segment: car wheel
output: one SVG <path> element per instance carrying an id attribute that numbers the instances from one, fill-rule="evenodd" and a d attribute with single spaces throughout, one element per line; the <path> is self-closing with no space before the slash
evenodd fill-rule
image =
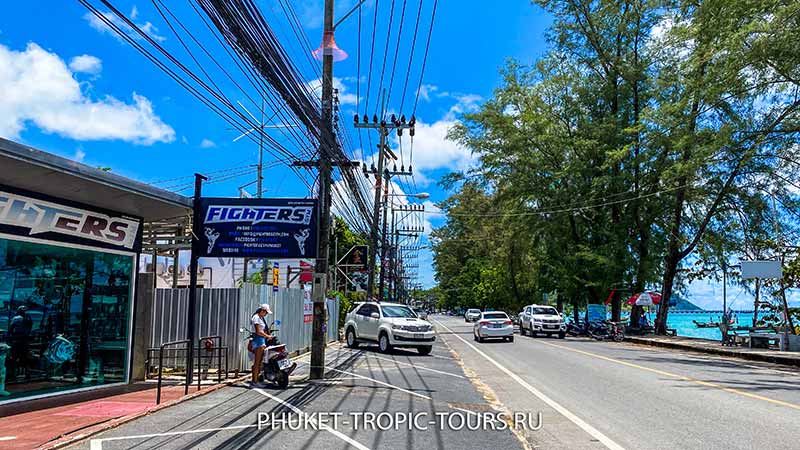
<path id="1" fill-rule="evenodd" d="M 358 343 L 356 339 L 355 333 L 353 328 L 348 328 L 346 334 L 346 343 L 348 348 L 352 348 L 353 349 L 358 348 Z"/>
<path id="2" fill-rule="evenodd" d="M 432 350 L 432 346 L 421 346 L 423 347 L 418 347 L 418 350 L 419 354 L 424 355 L 428 355 L 430 354 Z"/>
<path id="3" fill-rule="evenodd" d="M 383 353 L 387 353 L 391 352 L 392 348 L 388 336 L 385 332 L 380 335 L 379 342 L 379 350 Z"/>
<path id="4" fill-rule="evenodd" d="M 508 338 L 508 341 L 512 343 L 514 342 L 514 337 L 512 336 Z"/>
<path id="5" fill-rule="evenodd" d="M 519 328 L 520 334 L 521 336 L 525 336 L 526 335 L 526 331 L 522 323 L 521 322 Z"/>
<path id="6" fill-rule="evenodd" d="M 479 343 L 483 343 L 484 342 L 484 338 L 479 335 L 477 335 L 477 340 Z"/>
<path id="7" fill-rule="evenodd" d="M 561 339 L 565 339 L 566 334 L 565 332 L 561 332 L 558 334 L 558 338 Z"/>

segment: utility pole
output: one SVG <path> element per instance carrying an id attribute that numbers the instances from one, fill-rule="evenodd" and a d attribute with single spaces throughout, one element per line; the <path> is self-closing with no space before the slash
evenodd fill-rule
<path id="1" fill-rule="evenodd" d="M 310 379 L 322 379 L 324 375 L 325 357 L 325 334 L 323 329 L 326 321 L 325 301 L 328 265 L 330 215 L 331 159 L 332 147 L 336 142 L 332 131 L 333 63 L 333 54 L 329 52 L 323 52 L 322 91 L 321 95 L 322 115 L 322 142 L 320 142 L 319 175 L 319 204 L 320 208 L 318 250 L 312 291 L 313 311 Z M 334 0 L 325 0 L 324 9 L 324 34 L 334 34 Z"/>
<path id="2" fill-rule="evenodd" d="M 384 118 L 379 121 L 375 114 L 371 123 L 365 114 L 364 119 L 360 124 L 358 114 L 354 118 L 354 124 L 355 128 L 378 129 L 380 140 L 378 146 L 378 168 L 373 167 L 369 170 L 364 166 L 364 175 L 374 174 L 376 178 L 372 220 L 370 234 L 370 249 L 368 261 L 368 278 L 367 297 L 373 294 L 375 283 L 375 273 L 378 243 L 381 206 L 381 191 L 384 174 L 385 157 L 387 153 L 396 159 L 386 144 L 386 139 L 390 130 L 397 130 L 398 136 L 402 136 L 402 130 L 408 129 L 410 136 L 414 135 L 415 118 L 413 116 L 407 124 L 404 115 L 398 120 L 393 113 L 388 123 Z M 379 300 L 383 295 L 382 290 L 378 295 Z M 411 174 L 411 166 L 407 174 Z M 385 110 L 383 105 L 381 111 Z"/>
<path id="3" fill-rule="evenodd" d="M 334 36 L 335 27 L 355 11 L 363 2 L 359 3 L 338 22 L 334 25 L 334 0 L 324 0 L 324 21 L 323 40 L 320 49 L 314 52 L 315 57 L 321 56 L 323 64 L 321 102 L 322 109 L 321 116 L 322 123 L 321 129 L 320 156 L 318 161 L 301 161 L 293 163 L 294 166 L 305 167 L 315 167 L 319 169 L 319 225 L 318 246 L 312 290 L 313 310 L 310 379 L 320 379 L 324 377 L 325 361 L 325 329 L 326 319 L 325 298 L 327 287 L 331 216 L 330 212 L 331 200 L 331 169 L 333 165 L 331 157 L 337 144 L 336 137 L 332 129 L 334 92 L 333 85 L 333 70 L 334 54 L 345 57 L 347 55 L 336 47 Z M 360 163 L 353 161 L 347 161 L 334 164 L 343 169 L 357 167 Z"/>

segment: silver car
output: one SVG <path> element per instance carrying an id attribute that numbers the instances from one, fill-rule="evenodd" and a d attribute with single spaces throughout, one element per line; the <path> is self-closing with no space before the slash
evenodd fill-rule
<path id="1" fill-rule="evenodd" d="M 476 309 L 472 308 L 474 309 L 469 309 L 465 312 L 464 316 L 465 318 L 465 322 L 470 322 L 478 320 L 481 316 L 481 311 L 478 309 Z"/>
<path id="2" fill-rule="evenodd" d="M 482 342 L 488 338 L 499 338 L 513 342 L 514 338 L 514 329 L 512 321 L 506 313 L 498 311 L 492 311 L 490 312 L 483 312 L 478 320 L 473 327 L 473 333 L 475 341 Z"/>

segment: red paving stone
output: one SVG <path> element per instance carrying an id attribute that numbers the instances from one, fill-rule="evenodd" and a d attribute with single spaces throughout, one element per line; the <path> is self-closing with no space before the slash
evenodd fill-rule
<path id="1" fill-rule="evenodd" d="M 33 449 L 66 435 L 117 418 L 143 412 L 155 406 L 156 393 L 155 384 L 153 388 L 104 398 L 47 409 L 39 410 L 0 418 L 0 450 L 16 450 Z M 182 397 L 184 392 L 184 386 L 162 386 L 162 404 Z M 189 389 L 189 394 L 197 392 L 196 384 Z M 213 385 L 203 386 L 204 391 Z"/>

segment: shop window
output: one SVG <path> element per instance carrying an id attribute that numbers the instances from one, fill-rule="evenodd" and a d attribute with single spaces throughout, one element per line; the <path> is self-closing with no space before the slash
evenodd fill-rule
<path id="1" fill-rule="evenodd" d="M 129 339 L 129 318 L 133 256 L 0 238 L 0 401 L 27 396 L 124 381 Z"/>

